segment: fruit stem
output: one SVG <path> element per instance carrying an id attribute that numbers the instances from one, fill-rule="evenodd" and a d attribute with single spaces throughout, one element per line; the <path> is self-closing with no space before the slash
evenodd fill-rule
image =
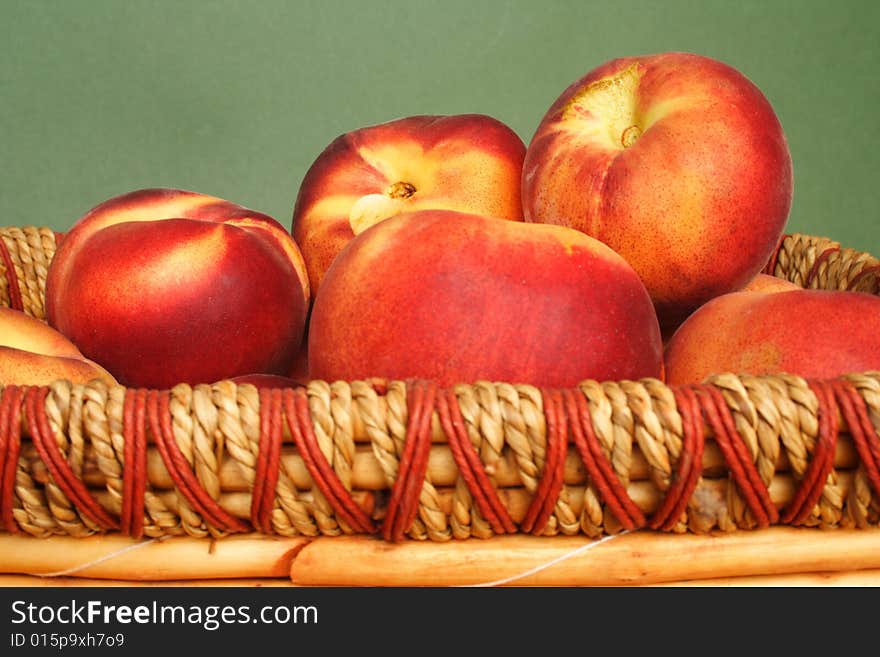
<path id="1" fill-rule="evenodd" d="M 621 143 L 624 148 L 628 148 L 634 144 L 642 134 L 642 130 L 635 124 L 626 128 L 621 135 Z"/>
<path id="2" fill-rule="evenodd" d="M 399 181 L 394 183 L 387 189 L 386 194 L 392 198 L 408 198 L 416 192 L 416 188 L 410 183 L 402 181 Z"/>

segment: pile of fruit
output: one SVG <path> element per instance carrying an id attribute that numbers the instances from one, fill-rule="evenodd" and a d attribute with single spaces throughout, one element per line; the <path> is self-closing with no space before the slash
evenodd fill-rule
<path id="1" fill-rule="evenodd" d="M 228 379 L 282 387 L 311 380 L 430 379 L 442 385 L 489 380 L 563 388 L 585 379 L 614 380 L 656 377 L 671 383 L 699 382 L 712 372 L 792 372 L 809 378 L 880 369 L 880 297 L 861 293 L 805 290 L 761 274 L 782 237 L 792 199 L 792 163 L 783 130 L 769 102 L 754 84 L 732 67 L 702 56 L 668 53 L 609 61 L 571 84 L 551 105 L 527 147 L 509 127 L 485 115 L 409 117 L 343 134 L 320 154 L 301 183 L 290 232 L 272 217 L 208 195 L 172 189 L 139 190 L 100 203 L 60 237 L 46 280 L 46 325 L 9 309 L 1 315 L 0 377 L 4 383 L 42 384 L 62 377 L 78 383 L 96 377 L 134 387 L 160 388 Z"/>

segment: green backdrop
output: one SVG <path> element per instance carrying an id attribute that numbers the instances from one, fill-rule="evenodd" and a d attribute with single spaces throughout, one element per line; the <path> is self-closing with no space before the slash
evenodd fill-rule
<path id="1" fill-rule="evenodd" d="M 479 112 L 504 120 L 527 141 L 548 106 L 570 82 L 605 60 L 619 56 L 673 50 L 691 51 L 720 59 L 740 69 L 762 89 L 776 109 L 788 137 L 795 168 L 795 195 L 788 230 L 828 235 L 850 246 L 880 255 L 880 215 L 877 211 L 880 138 L 880 4 L 870 0 L 731 0 L 477 2 L 473 0 L 384 2 L 108 1 L 0 1 L 0 209 L 4 225 L 38 224 L 65 231 L 87 209 L 117 194 L 148 186 L 180 187 L 220 196 L 271 214 L 288 227 L 299 183 L 315 156 L 338 134 L 367 125 L 411 114 Z"/>

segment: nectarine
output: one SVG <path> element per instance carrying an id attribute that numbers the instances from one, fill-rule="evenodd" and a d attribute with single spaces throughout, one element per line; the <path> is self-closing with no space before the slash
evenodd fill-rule
<path id="1" fill-rule="evenodd" d="M 46 288 L 47 321 L 71 339 L 87 356 L 102 364 L 125 385 L 164 388 L 179 383 L 208 383 L 242 374 L 263 373 L 286 375 L 299 348 L 304 329 L 309 299 L 307 276 L 300 252 L 288 232 L 269 216 L 211 196 L 174 189 L 150 189 L 127 194 L 108 200 L 87 213 L 67 232 L 50 265 Z"/>
<path id="2" fill-rule="evenodd" d="M 74 383 L 86 383 L 93 379 L 99 379 L 110 385 L 117 383 L 110 373 L 96 363 L 85 358 L 77 347 L 64 336 L 41 320 L 31 317 L 20 311 L 7 308 L 0 308 L 0 385 L 47 385 L 58 379 L 67 379 Z"/>
<path id="3" fill-rule="evenodd" d="M 714 373 L 727 372 L 758 375 L 784 372 L 808 378 L 832 378 L 846 373 L 880 370 L 880 297 L 863 293 L 801 289 L 774 293 L 738 292 L 722 295 L 706 303 L 684 322 L 668 343 L 665 355 L 666 381 L 671 384 L 697 383 Z"/>
<path id="4" fill-rule="evenodd" d="M 764 267 L 781 235 L 790 210 L 793 183 L 791 158 L 783 130 L 773 108 L 759 88 L 733 67 L 706 57 L 683 52 L 610 60 L 571 84 L 548 109 L 528 146 L 523 171 L 523 201 L 525 220 L 573 227 L 610 245 L 636 269 L 652 296 L 662 325 L 675 324 L 712 297 L 741 288 Z"/>
<path id="5" fill-rule="evenodd" d="M 395 215 L 427 209 L 444 209 L 488 215 L 522 221 L 520 182 L 525 146 L 517 133 L 496 119 L 478 113 L 447 116 L 413 116 L 351 131 L 335 139 L 316 159 L 303 179 L 293 212 L 292 233 L 305 258 L 312 290 L 315 295 L 328 266 L 348 241 L 374 223 Z"/>
<path id="6" fill-rule="evenodd" d="M 562 227 L 530 224 L 449 211 L 426 211 L 398 216 L 382 221 L 355 237 L 330 266 L 314 302 L 309 329 L 309 366 L 312 379 L 427 378 L 444 385 L 485 379 L 548 386 L 572 386 L 584 379 L 622 379 L 661 375 L 662 347 L 657 319 L 647 291 L 632 268 L 610 248 L 577 231 Z"/>

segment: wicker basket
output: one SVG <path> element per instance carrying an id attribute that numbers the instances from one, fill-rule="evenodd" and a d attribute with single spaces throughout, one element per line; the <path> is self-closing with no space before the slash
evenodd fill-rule
<path id="1" fill-rule="evenodd" d="M 536 584 L 777 583 L 880 583 L 880 373 L 856 373 L 831 381 L 810 381 L 787 375 L 758 377 L 717 374 L 701 386 L 673 387 L 656 380 L 583 383 L 573 390 L 541 390 L 531 386 L 483 382 L 443 389 L 425 381 L 312 382 L 299 388 L 269 390 L 223 382 L 158 391 L 59 381 L 44 387 L 7 386 L 0 397 L 0 568 L 9 584 L 36 584 L 35 575 L 54 575 L 50 583 L 173 581 L 195 582 L 402 585 L 500 583 Z M 880 293 L 880 261 L 827 239 L 794 234 L 785 237 L 766 271 L 804 287 Z M 43 319 L 46 273 L 59 235 L 44 228 L 0 228 L 0 303 Z"/>

